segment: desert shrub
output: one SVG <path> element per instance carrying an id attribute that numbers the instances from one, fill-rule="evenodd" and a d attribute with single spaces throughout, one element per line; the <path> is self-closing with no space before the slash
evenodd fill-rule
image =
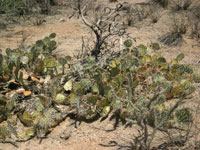
<path id="1" fill-rule="evenodd" d="M 117 0 L 109 0 L 109 2 L 117 2 Z"/>
<path id="2" fill-rule="evenodd" d="M 130 26 L 136 25 L 136 23 L 138 23 L 144 20 L 150 16 L 152 12 L 152 5 L 149 3 L 137 3 L 135 4 L 125 3 L 123 4 L 121 9 L 126 11 L 126 15 L 125 16 L 127 21 L 127 25 Z M 155 11 L 155 7 L 153 10 Z"/>
<path id="3" fill-rule="evenodd" d="M 153 0 L 153 2 L 157 3 L 164 8 L 166 8 L 168 5 L 168 0 Z"/>
<path id="4" fill-rule="evenodd" d="M 15 1 L 7 0 L 8 1 L 1 0 L 0 3 L 0 10 L 6 12 L 4 13 L 14 12 L 18 14 L 19 13 L 24 10 L 25 5 L 24 1 L 21 0 L 17 1 L 13 0 Z"/>
<path id="5" fill-rule="evenodd" d="M 175 13 L 177 14 L 173 14 L 172 20 L 172 24 L 170 30 L 171 31 L 158 38 L 158 40 L 162 42 L 164 44 L 169 46 L 173 46 L 182 45 L 183 41 L 184 43 L 183 36 L 183 35 L 187 33 L 190 25 L 189 23 L 189 19 L 187 15 L 187 13 Z"/>
<path id="6" fill-rule="evenodd" d="M 68 56 L 64 58 L 57 59 L 52 53 L 56 48 L 56 43 L 54 39 L 56 35 L 54 33 L 49 36 L 44 38 L 43 40 L 39 40 L 34 44 L 26 48 L 25 50 L 17 49 L 12 50 L 8 48 L 6 50 L 6 55 L 0 54 L 0 87 L 1 89 L 8 85 L 10 90 L 16 90 L 20 88 L 23 88 L 22 92 L 15 92 L 7 102 L 8 97 L 3 94 L 4 92 L 9 93 L 9 91 L 1 91 L 0 96 L 1 106 L 0 117 L 0 122 L 7 121 L 9 128 L 2 125 L 0 131 L 0 140 L 1 142 L 5 141 L 10 134 L 14 134 L 17 138 L 22 139 L 28 139 L 33 136 L 44 137 L 50 128 L 53 127 L 66 117 L 66 113 L 64 116 L 61 112 L 58 113 L 55 109 L 51 107 L 53 103 L 52 102 L 50 97 L 53 87 L 48 85 L 44 88 L 39 88 L 36 86 L 43 86 L 44 81 L 40 80 L 42 76 L 57 76 L 57 69 L 58 65 L 59 66 L 64 69 L 65 65 L 72 58 Z M 16 131 L 15 124 L 18 120 L 14 117 L 17 117 L 24 126 L 29 128 L 21 132 Z M 62 94 L 58 95 L 55 95 L 55 104 L 59 102 L 63 99 L 63 95 Z M 58 86 L 59 79 L 54 82 L 53 86 Z M 39 97 L 31 99 L 31 95 L 35 94 L 39 96 Z M 26 106 L 28 108 L 25 111 Z M 62 73 L 64 74 L 64 70 Z M 27 101 L 23 100 L 27 99 Z"/>
<path id="7" fill-rule="evenodd" d="M 190 10 L 188 14 L 189 21 L 191 26 L 190 25 L 191 32 L 190 34 L 193 39 L 194 37 L 198 39 L 200 38 L 200 3 L 196 3 L 196 5 L 191 9 Z"/>
<path id="8" fill-rule="evenodd" d="M 96 4 L 95 4 L 97 0 L 71 0 L 69 3 L 69 7 L 73 9 L 73 13 L 72 14 L 69 18 L 73 17 L 74 15 L 78 15 L 78 18 L 81 14 L 81 11 L 84 7 L 85 13 L 84 11 L 84 15 L 87 15 L 88 13 L 88 11 L 95 11 Z"/>
<path id="9" fill-rule="evenodd" d="M 165 45 L 170 46 L 175 46 L 179 45 L 179 46 L 183 43 L 183 39 L 182 34 L 181 34 L 178 32 L 172 32 L 168 33 L 164 35 L 163 36 L 158 38 L 159 41 Z"/>
<path id="10" fill-rule="evenodd" d="M 178 63 L 184 58 L 184 54 L 180 54 L 173 60 L 169 62 L 157 52 L 160 48 L 158 44 L 154 43 L 149 47 L 141 45 L 134 47 L 132 41 L 128 40 L 124 42 L 125 48 L 121 54 L 114 57 L 113 55 L 105 59 L 100 59 L 97 63 L 94 57 L 90 56 L 79 61 L 70 64 L 70 68 L 65 72 L 65 65 L 70 63 L 71 57 L 58 58 L 51 53 L 56 49 L 55 35 L 54 33 L 42 40 L 37 41 L 34 45 L 28 47 L 23 51 L 19 49 L 12 50 L 6 48 L 6 55 L 0 54 L 0 109 L 0 123 L 4 122 L 0 127 L 0 139 L 2 143 L 12 139 L 10 138 L 12 134 L 18 139 L 29 139 L 36 136 L 39 138 L 44 138 L 51 129 L 57 125 L 69 115 L 74 115 L 82 120 L 93 121 L 100 118 L 106 118 L 111 113 L 123 120 L 128 124 L 137 124 L 145 133 L 141 141 L 144 143 L 138 146 L 142 149 L 150 149 L 151 145 L 158 130 L 170 129 L 172 127 L 183 127 L 191 121 L 192 116 L 188 107 L 182 109 L 181 106 L 185 99 L 195 91 L 194 83 L 199 81 L 199 75 L 194 73 L 193 69 L 189 65 L 185 65 Z M 25 128 L 17 131 L 19 122 L 21 122 Z M 169 101 L 172 101 L 174 105 L 170 108 L 165 104 Z M 152 127 L 153 130 L 152 135 L 147 127 Z"/>
<path id="11" fill-rule="evenodd" d="M 162 10 L 158 4 L 156 4 L 152 3 L 150 7 L 149 19 L 150 18 L 151 19 L 151 23 L 157 23 L 162 16 L 163 15 Z"/>
<path id="12" fill-rule="evenodd" d="M 200 4 L 198 5 L 191 10 L 191 12 L 199 21 L 200 19 Z"/>
<path id="13" fill-rule="evenodd" d="M 0 10 L 6 13 L 13 13 L 18 15 L 22 15 L 26 14 L 33 13 L 33 12 L 32 8 L 38 6 L 40 7 L 41 11 L 41 13 L 48 13 L 49 9 L 49 3 L 50 5 L 54 5 L 56 4 L 54 0 L 49 0 L 45 1 L 37 0 L 30 1 L 30 0 L 0 0 Z"/>
<path id="14" fill-rule="evenodd" d="M 188 10 L 191 6 L 194 1 L 192 0 L 174 0 L 170 1 L 169 7 L 174 11 Z"/>

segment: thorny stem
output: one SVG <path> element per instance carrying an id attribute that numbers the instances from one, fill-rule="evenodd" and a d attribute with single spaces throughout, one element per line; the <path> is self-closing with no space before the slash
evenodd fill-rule
<path id="1" fill-rule="evenodd" d="M 152 134 L 148 144 L 150 148 L 150 145 L 152 142 L 154 138 L 156 133 L 161 126 L 169 119 L 171 115 L 174 111 L 184 99 L 186 96 L 185 92 L 181 97 L 180 99 L 179 97 L 179 99 L 176 103 L 170 110 L 166 116 L 166 117 L 161 120 L 159 124 L 155 127 Z"/>

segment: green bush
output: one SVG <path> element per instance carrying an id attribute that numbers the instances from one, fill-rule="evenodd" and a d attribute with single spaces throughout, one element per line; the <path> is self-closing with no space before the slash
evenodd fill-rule
<path id="1" fill-rule="evenodd" d="M 119 118 L 127 123 L 136 123 L 149 134 L 148 126 L 153 128 L 152 136 L 144 136 L 144 145 L 143 149 L 148 149 L 151 145 L 157 130 L 169 129 L 175 126 L 179 126 L 183 127 L 191 121 L 192 115 L 189 108 L 180 109 L 182 102 L 186 100 L 187 96 L 192 94 L 195 90 L 194 84 L 198 77 L 190 66 L 179 63 L 184 58 L 184 54 L 180 54 L 173 60 L 169 62 L 162 56 L 158 52 L 158 44 L 154 43 L 155 51 L 149 47 L 142 45 L 136 47 L 132 47 L 132 42 L 128 40 L 124 42 L 126 47 L 123 53 L 117 57 L 108 56 L 107 60 L 100 60 L 96 62 L 94 57 L 90 57 L 72 64 L 70 64 L 70 69 L 65 71 L 65 64 L 68 64 L 72 57 L 58 58 L 51 53 L 56 49 L 55 35 L 54 33 L 42 40 L 37 41 L 34 45 L 30 46 L 24 51 L 17 49 L 14 50 L 6 49 L 6 55 L 0 54 L 0 88 L 2 89 L 0 96 L 0 122 L 6 121 L 9 127 L 1 126 L 0 137 L 3 142 L 10 138 L 10 134 L 14 134 L 19 139 L 27 139 L 34 136 L 42 138 L 48 133 L 50 128 L 54 127 L 70 114 L 74 114 L 79 118 L 83 118 L 86 120 L 96 120 L 96 118 L 105 118 L 111 113 L 117 115 Z M 29 95 L 16 93 L 10 98 L 1 95 L 1 94 L 10 90 L 22 87 L 27 91 L 31 91 L 33 98 Z M 15 129 L 17 125 L 16 121 L 20 121 L 27 128 L 22 132 L 18 133 Z M 173 105 L 169 107 L 165 104 L 169 101 L 173 101 Z M 24 74 L 29 72 L 29 77 L 25 79 Z M 41 83 L 40 78 L 46 79 Z"/>

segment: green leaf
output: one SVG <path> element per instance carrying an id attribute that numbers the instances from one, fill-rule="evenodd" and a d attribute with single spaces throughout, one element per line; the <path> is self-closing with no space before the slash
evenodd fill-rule
<path id="1" fill-rule="evenodd" d="M 174 97 L 178 98 L 179 97 L 184 93 L 184 89 L 185 90 L 183 85 L 180 85 L 173 87 L 172 92 Z"/>
<path id="2" fill-rule="evenodd" d="M 44 104 L 39 100 L 41 99 L 37 99 L 34 104 L 35 108 L 37 112 L 41 112 L 46 108 L 42 105 Z"/>
<path id="3" fill-rule="evenodd" d="M 57 66 L 56 60 L 52 57 L 46 57 L 45 59 L 44 57 L 43 64 L 44 62 L 44 67 L 49 68 L 53 68 Z"/>
<path id="4" fill-rule="evenodd" d="M 24 125 L 29 127 L 33 125 L 34 121 L 34 117 L 29 113 L 31 112 L 24 111 L 23 114 L 20 114 L 19 117 L 20 120 Z"/>
<path id="5" fill-rule="evenodd" d="M 166 63 L 167 62 L 165 58 L 163 57 L 159 57 L 158 60 L 159 63 Z"/>
<path id="6" fill-rule="evenodd" d="M 116 76 L 120 73 L 120 70 L 117 68 L 112 68 L 111 73 L 111 77 L 115 77 Z"/>
<path id="7" fill-rule="evenodd" d="M 12 52 L 13 51 L 9 48 L 7 48 L 6 51 L 7 56 L 11 56 L 10 55 Z"/>
<path id="8" fill-rule="evenodd" d="M 64 86 L 64 89 L 67 91 L 71 91 L 72 89 L 72 83 L 73 85 L 72 80 L 70 80 L 66 82 Z"/>
<path id="9" fill-rule="evenodd" d="M 84 93 L 84 89 L 82 88 L 82 84 L 79 82 L 75 82 L 73 85 L 73 92 L 78 95 L 83 95 Z"/>
<path id="10" fill-rule="evenodd" d="M 144 57 L 146 61 L 146 63 L 150 63 L 152 60 L 151 56 L 149 55 L 148 55 L 144 56 Z"/>
<path id="11" fill-rule="evenodd" d="M 49 45 L 49 48 L 50 52 L 51 52 L 56 49 L 56 41 L 50 41 L 48 45 Z"/>
<path id="12" fill-rule="evenodd" d="M 17 137 L 21 139 L 27 139 L 33 136 L 34 136 L 36 131 L 35 130 L 37 129 L 33 128 L 28 128 L 28 129 L 17 134 Z"/>
<path id="13" fill-rule="evenodd" d="M 102 114 L 101 112 L 101 117 L 103 117 L 103 118 L 108 116 L 108 115 L 110 111 L 110 106 L 105 106 L 103 109 Z"/>
<path id="14" fill-rule="evenodd" d="M 124 43 L 124 47 L 125 46 L 128 48 L 130 48 L 133 44 L 132 40 L 128 39 L 130 40 L 126 40 Z"/>
<path id="15" fill-rule="evenodd" d="M 40 47 L 44 46 L 44 42 L 42 40 L 38 40 L 37 42 L 36 40 L 36 46 Z"/>
<path id="16" fill-rule="evenodd" d="M 157 82 L 161 82 L 165 81 L 165 79 L 163 75 L 159 72 L 152 77 L 152 81 L 156 83 Z"/>
<path id="17" fill-rule="evenodd" d="M 187 124 L 188 124 L 192 121 L 192 117 L 191 110 L 188 108 L 184 108 L 176 110 L 175 115 L 176 118 L 178 123 Z"/>
<path id="18" fill-rule="evenodd" d="M 48 37 L 46 37 L 41 41 L 43 41 L 45 45 L 49 45 L 49 44 L 51 41 L 52 40 Z"/>
<path id="19" fill-rule="evenodd" d="M 138 46 L 139 54 L 143 56 L 144 55 L 147 53 L 147 47 L 142 44 L 141 44 Z"/>
<path id="20" fill-rule="evenodd" d="M 66 100 L 66 96 L 62 94 L 57 94 L 55 99 L 52 100 L 57 104 L 64 104 Z"/>
<path id="21" fill-rule="evenodd" d="M 10 132 L 7 128 L 8 127 L 3 126 L 0 126 L 0 142 L 4 142 L 6 139 L 11 137 L 11 133 Z"/>
<path id="22" fill-rule="evenodd" d="M 176 57 L 176 61 L 178 61 L 178 62 L 184 59 L 185 55 L 182 53 L 180 54 Z"/>
<path id="23" fill-rule="evenodd" d="M 109 103 L 108 99 L 104 99 L 106 98 L 102 99 L 97 103 L 97 107 L 101 110 L 105 109 L 104 108 L 104 107 L 109 106 L 110 102 Z"/>
<path id="24" fill-rule="evenodd" d="M 194 73 L 193 72 L 193 68 L 190 66 L 185 66 L 185 72 L 189 73 L 190 74 Z"/>
<path id="25" fill-rule="evenodd" d="M 200 83 L 200 74 L 194 74 L 193 77 L 194 82 L 196 83 Z"/>
<path id="26" fill-rule="evenodd" d="M 139 51 L 138 48 L 134 47 L 136 48 L 134 48 L 130 51 L 133 52 L 135 56 L 138 56 L 139 55 Z"/>
<path id="27" fill-rule="evenodd" d="M 151 46 L 153 50 L 159 50 L 160 49 L 160 45 L 157 43 L 152 43 Z"/>
<path id="28" fill-rule="evenodd" d="M 184 79 L 180 81 L 181 85 L 183 85 L 185 89 L 189 88 L 191 86 L 191 82 L 188 80 Z"/>
<path id="29" fill-rule="evenodd" d="M 87 100 L 88 102 L 94 105 L 95 105 L 98 100 L 100 99 L 98 95 L 90 95 Z"/>
<path id="30" fill-rule="evenodd" d="M 51 33 L 49 36 L 50 39 L 52 39 L 56 37 L 56 33 Z"/>
<path id="31" fill-rule="evenodd" d="M 71 61 L 72 57 L 71 59 L 71 56 L 66 56 L 65 59 L 67 62 Z"/>
<path id="32" fill-rule="evenodd" d="M 65 65 L 67 62 L 67 60 L 63 58 L 61 58 L 60 57 L 59 62 L 61 65 Z"/>
<path id="33" fill-rule="evenodd" d="M 91 81 L 89 79 L 85 78 L 81 80 L 80 83 L 82 88 L 85 92 L 89 90 L 92 85 Z"/>
<path id="34" fill-rule="evenodd" d="M 192 86 L 188 87 L 185 91 L 185 94 L 188 95 L 192 94 L 196 89 L 194 86 Z"/>

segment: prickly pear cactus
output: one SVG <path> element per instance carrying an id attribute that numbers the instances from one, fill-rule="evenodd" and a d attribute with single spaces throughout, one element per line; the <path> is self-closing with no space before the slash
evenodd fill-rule
<path id="1" fill-rule="evenodd" d="M 179 63 L 184 59 L 184 54 L 180 54 L 173 60 L 169 62 L 157 52 L 160 48 L 158 44 L 154 43 L 151 47 L 140 45 L 134 48 L 131 39 L 124 43 L 126 47 L 121 55 L 117 57 L 110 57 L 105 60 L 101 60 L 97 63 L 93 57 L 70 64 L 70 69 L 66 70 L 64 66 L 71 61 L 71 57 L 58 58 L 51 53 L 56 49 L 55 35 L 54 33 L 42 40 L 37 41 L 34 45 L 27 47 L 25 51 L 18 49 L 12 50 L 7 48 L 5 56 L 0 53 L 0 124 L 0 142 L 4 142 L 14 136 L 18 139 L 29 139 L 35 136 L 42 138 L 50 131 L 50 129 L 56 126 L 70 114 L 89 120 L 96 120 L 96 118 L 105 118 L 111 113 L 117 113 L 121 119 L 138 123 L 145 117 L 150 126 L 156 126 L 159 119 L 165 118 L 171 109 L 165 105 L 168 101 L 176 99 L 184 99 L 195 91 L 194 82 L 200 82 L 200 76 L 194 72 L 190 66 Z M 162 127 L 171 127 L 178 123 L 182 125 L 189 123 L 192 116 L 189 108 L 180 108 L 171 113 L 162 125 Z M 25 129 L 20 129 L 19 124 L 23 125 Z"/>

